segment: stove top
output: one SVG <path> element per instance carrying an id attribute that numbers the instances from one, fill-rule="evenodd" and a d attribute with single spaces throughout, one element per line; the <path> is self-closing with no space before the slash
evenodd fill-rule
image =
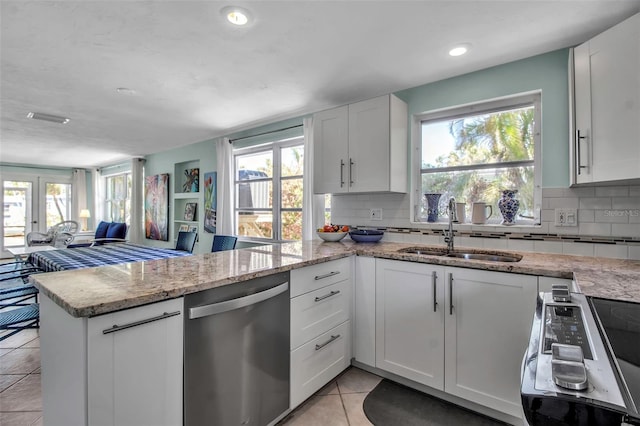
<path id="1" fill-rule="evenodd" d="M 554 288 L 552 293 L 543 293 L 539 295 L 528 348 L 523 361 L 521 395 L 526 418 L 530 425 L 621 425 L 626 423 L 640 425 L 640 419 L 634 401 L 640 401 L 640 316 L 640 304 L 588 298 L 581 294 L 564 291 Z"/>
<path id="2" fill-rule="evenodd" d="M 597 298 L 589 298 L 594 310 L 602 332 L 603 339 L 608 342 L 612 358 L 619 371 L 622 386 L 626 388 L 629 398 L 628 405 L 634 415 L 638 418 L 638 404 L 640 404 L 640 304 L 628 302 Z"/>

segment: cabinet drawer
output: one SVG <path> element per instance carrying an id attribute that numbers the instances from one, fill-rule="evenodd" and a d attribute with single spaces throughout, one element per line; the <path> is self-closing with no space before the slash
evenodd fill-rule
<path id="1" fill-rule="evenodd" d="M 349 366 L 351 355 L 351 328 L 350 321 L 347 321 L 291 352 L 291 409 L 294 408 L 326 384 Z"/>
<path id="2" fill-rule="evenodd" d="M 345 258 L 292 270 L 290 274 L 291 282 L 291 298 L 320 288 L 350 278 L 350 270 L 351 258 Z"/>
<path id="3" fill-rule="evenodd" d="M 349 318 L 351 300 L 350 293 L 350 280 L 345 280 L 293 298 L 291 302 L 291 350 L 312 339 L 343 322 Z"/>

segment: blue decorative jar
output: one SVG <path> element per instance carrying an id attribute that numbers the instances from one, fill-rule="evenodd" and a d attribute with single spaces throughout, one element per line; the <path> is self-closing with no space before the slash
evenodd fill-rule
<path id="1" fill-rule="evenodd" d="M 519 200 L 514 198 L 518 191 L 516 190 L 502 190 L 502 196 L 498 202 L 498 206 L 500 210 L 503 217 L 501 224 L 506 225 L 514 225 L 516 221 L 517 213 L 520 205 Z"/>
<path id="2" fill-rule="evenodd" d="M 428 213 L 427 222 L 437 222 L 438 218 L 439 206 L 439 201 L 442 194 L 438 193 L 425 193 L 424 196 L 427 202 L 427 215 Z"/>

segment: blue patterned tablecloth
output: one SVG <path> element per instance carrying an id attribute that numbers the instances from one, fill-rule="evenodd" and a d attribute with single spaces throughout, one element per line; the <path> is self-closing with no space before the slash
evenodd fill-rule
<path id="1" fill-rule="evenodd" d="M 44 271 L 49 272 L 109 265 L 184 256 L 190 255 L 190 253 L 171 249 L 150 247 L 126 243 L 110 243 L 99 246 L 78 248 L 70 248 L 32 253 L 28 258 L 28 262 Z"/>

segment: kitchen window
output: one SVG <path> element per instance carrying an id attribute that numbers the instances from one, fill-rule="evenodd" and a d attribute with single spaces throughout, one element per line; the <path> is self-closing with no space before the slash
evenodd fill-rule
<path id="1" fill-rule="evenodd" d="M 236 230 L 237 235 L 273 240 L 302 240 L 303 171 L 304 153 L 304 141 L 302 136 L 266 144 L 234 150 L 234 171 Z"/>
<path id="2" fill-rule="evenodd" d="M 439 206 L 439 221 L 447 221 L 446 208 L 447 200 L 454 196 L 457 202 L 465 202 L 469 213 L 473 202 L 485 202 L 493 207 L 493 213 L 487 223 L 500 223 L 501 216 L 497 205 L 504 189 L 514 189 L 518 191 L 516 197 L 520 203 L 516 224 L 538 224 L 541 195 L 541 180 L 539 162 L 540 132 L 540 93 L 537 92 L 422 114 L 415 117 L 417 141 L 414 151 L 417 155 L 414 180 L 414 222 L 427 222 L 427 204 L 425 193 L 441 194 Z"/>
<path id="3" fill-rule="evenodd" d="M 105 177 L 105 220 L 113 222 L 124 222 L 130 225 L 131 200 L 132 178 L 131 173 L 124 173 Z"/>

